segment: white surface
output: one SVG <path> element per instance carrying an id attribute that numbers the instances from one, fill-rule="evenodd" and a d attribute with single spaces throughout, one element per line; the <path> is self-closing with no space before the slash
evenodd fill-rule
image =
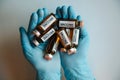
<path id="1" fill-rule="evenodd" d="M 119 61 L 120 55 L 120 5 L 120 0 L 0 0 L 0 80 L 35 80 L 35 71 L 29 63 L 25 59 L 20 46 L 20 41 L 18 28 L 22 25 L 26 27 L 26 30 L 29 22 L 29 20 L 31 13 L 35 11 L 39 8 L 43 8 L 43 7 L 47 8 L 50 12 L 55 12 L 55 10 L 57 6 L 68 5 L 72 5 L 77 13 L 78 14 L 80 14 L 85 22 L 85 26 L 86 26 L 90 36 L 91 40 L 90 48 L 88 56 L 88 61 L 93 72 L 97 80 L 120 80 L 120 75 L 119 77 L 120 71 L 119 72 L 120 66 L 120 59 Z"/>

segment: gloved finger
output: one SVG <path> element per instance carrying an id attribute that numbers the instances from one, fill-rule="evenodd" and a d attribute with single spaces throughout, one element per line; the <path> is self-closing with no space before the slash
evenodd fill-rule
<path id="1" fill-rule="evenodd" d="M 62 6 L 61 10 L 62 14 L 62 18 L 67 19 L 68 17 L 68 11 L 66 6 Z"/>
<path id="2" fill-rule="evenodd" d="M 80 38 L 88 37 L 88 35 L 87 31 L 85 27 L 81 27 L 80 32 Z M 77 15 L 77 20 L 80 21 L 82 21 L 81 18 L 80 14 L 78 17 Z"/>
<path id="3" fill-rule="evenodd" d="M 57 7 L 56 12 L 56 18 L 61 18 L 62 17 L 61 12 L 61 8 L 59 7 Z"/>
<path id="4" fill-rule="evenodd" d="M 78 14 L 77 19 L 78 21 L 82 21 L 81 18 L 80 14 L 79 16 Z"/>
<path id="5" fill-rule="evenodd" d="M 39 46 L 36 47 L 40 48 L 38 49 L 45 50 L 47 45 L 49 44 L 47 40 L 46 42 L 40 43 Z"/>
<path id="6" fill-rule="evenodd" d="M 38 16 L 36 12 L 35 12 L 33 13 L 32 13 L 29 23 L 28 30 L 28 34 L 29 36 L 35 27 L 36 27 L 38 19 Z"/>
<path id="7" fill-rule="evenodd" d="M 43 9 L 38 9 L 37 13 L 38 15 L 38 24 L 41 23 L 44 17 L 44 13 Z"/>
<path id="8" fill-rule="evenodd" d="M 72 6 L 69 6 L 68 9 L 68 18 L 71 19 L 76 19 L 76 15 L 74 10 Z"/>
<path id="9" fill-rule="evenodd" d="M 31 48 L 32 48 L 29 40 L 26 32 L 24 28 L 22 27 L 20 27 L 19 30 L 20 31 L 21 43 L 23 50 L 31 50 Z"/>
<path id="10" fill-rule="evenodd" d="M 49 14 L 47 9 L 45 8 L 43 8 L 44 14 L 44 18 L 46 18 Z"/>
<path id="11" fill-rule="evenodd" d="M 36 12 L 32 13 L 29 23 L 28 30 L 27 34 L 28 32 L 28 37 L 30 41 L 32 41 L 34 34 L 33 36 L 32 32 L 35 28 L 37 26 L 38 16 Z"/>

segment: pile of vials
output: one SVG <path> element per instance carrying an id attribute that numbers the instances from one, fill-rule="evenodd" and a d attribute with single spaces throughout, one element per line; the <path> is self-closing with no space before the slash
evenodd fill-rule
<path id="1" fill-rule="evenodd" d="M 80 33 L 80 29 L 83 25 L 83 22 L 81 21 L 76 20 L 78 19 L 57 19 L 53 13 L 52 13 L 46 17 L 39 25 L 38 24 L 34 30 L 33 29 L 34 38 L 32 42 L 33 42 L 35 46 L 39 46 L 39 44 L 44 42 L 49 41 L 48 45 L 47 45 L 44 57 L 46 60 L 50 60 L 52 59 L 54 54 L 55 54 L 57 50 L 60 50 L 60 51 L 65 53 L 72 54 L 76 53 L 76 49 L 78 45 L 79 37 Z M 59 46 L 59 49 L 58 48 Z"/>

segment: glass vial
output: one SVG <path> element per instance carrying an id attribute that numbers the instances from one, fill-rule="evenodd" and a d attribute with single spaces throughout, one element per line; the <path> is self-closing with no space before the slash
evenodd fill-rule
<path id="1" fill-rule="evenodd" d="M 76 29 L 73 29 L 72 41 L 72 45 L 73 47 L 77 47 L 78 45 L 79 39 L 80 29 L 74 28 Z"/>
<path id="2" fill-rule="evenodd" d="M 58 36 L 60 37 L 60 41 L 64 48 L 69 49 L 71 48 L 71 43 L 69 38 L 65 30 L 64 29 L 60 29 L 62 30 L 57 31 Z"/>
<path id="3" fill-rule="evenodd" d="M 48 29 L 52 28 L 53 25 L 57 20 L 54 14 L 52 13 L 46 17 L 35 29 L 34 31 L 33 29 L 33 34 L 37 36 L 38 38 L 40 36 L 42 32 Z"/>
<path id="4" fill-rule="evenodd" d="M 65 29 L 65 30 L 70 40 L 73 40 L 71 38 L 72 34 L 72 32 L 71 34 L 72 30 L 68 28 Z M 66 51 L 67 53 L 67 49 L 63 47 L 59 49 L 61 50 L 60 51 L 65 53 Z"/>
<path id="5" fill-rule="evenodd" d="M 45 53 L 44 57 L 46 60 L 51 60 L 53 56 L 56 52 L 58 47 L 60 38 L 58 36 L 54 36 L 56 37 L 52 39 L 48 45 L 46 49 L 46 55 Z"/>
<path id="6" fill-rule="evenodd" d="M 79 26 L 82 27 L 83 25 L 83 21 L 79 21 L 75 19 L 67 20 L 69 19 L 60 19 L 58 22 L 58 26 L 61 28 L 74 28 Z"/>
<path id="7" fill-rule="evenodd" d="M 56 29 L 52 28 L 46 32 L 42 35 L 38 37 L 36 37 L 33 41 L 33 43 L 36 45 L 34 46 L 38 46 L 40 42 L 46 42 L 49 38 L 55 34 L 55 30 Z"/>
<path id="8" fill-rule="evenodd" d="M 72 48 L 68 50 L 68 54 L 71 54 L 76 53 L 76 49 L 78 45 L 79 39 L 80 29 L 76 28 L 72 30 L 74 31 L 73 32 L 71 44 L 72 44 Z"/>

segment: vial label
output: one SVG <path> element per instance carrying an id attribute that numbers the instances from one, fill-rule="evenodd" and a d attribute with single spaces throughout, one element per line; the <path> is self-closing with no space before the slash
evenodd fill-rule
<path id="1" fill-rule="evenodd" d="M 53 28 L 49 30 L 46 34 L 41 37 L 41 40 L 44 42 L 50 38 L 55 32 L 55 30 Z"/>
<path id="2" fill-rule="evenodd" d="M 43 30 L 45 30 L 56 21 L 56 19 L 52 14 L 45 22 L 40 25 Z"/>
<path id="3" fill-rule="evenodd" d="M 75 21 L 59 21 L 59 27 L 71 28 L 75 28 Z"/>
<path id="4" fill-rule="evenodd" d="M 59 33 L 60 36 L 63 41 L 63 44 L 66 45 L 70 45 L 71 44 L 69 39 L 65 31 L 63 30 L 62 29 Z"/>
<path id="5" fill-rule="evenodd" d="M 66 31 L 68 35 L 69 37 L 70 35 L 70 29 L 66 29 Z"/>
<path id="6" fill-rule="evenodd" d="M 73 31 L 72 44 L 78 45 L 79 35 L 79 29 L 74 29 Z"/>

